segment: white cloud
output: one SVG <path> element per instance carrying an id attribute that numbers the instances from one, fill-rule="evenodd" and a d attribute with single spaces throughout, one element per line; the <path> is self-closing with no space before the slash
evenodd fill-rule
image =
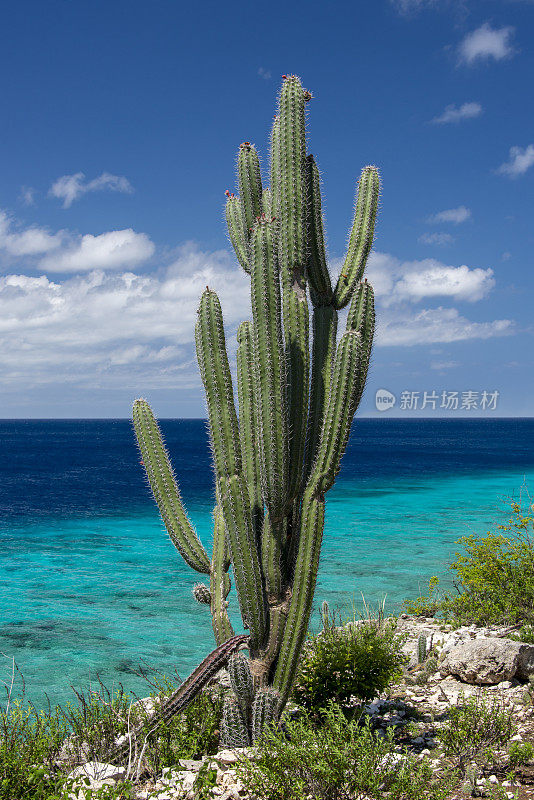
<path id="1" fill-rule="evenodd" d="M 458 267 L 448 266 L 432 258 L 415 261 L 402 261 L 388 254 L 382 253 L 371 253 L 367 274 L 375 289 L 377 301 L 386 307 L 402 303 L 417 303 L 429 298 L 446 297 L 461 301 L 475 302 L 486 296 L 495 284 L 492 269 L 470 268 L 464 264 Z"/>
<path id="2" fill-rule="evenodd" d="M 508 162 L 503 163 L 497 170 L 498 174 L 505 175 L 514 178 L 524 174 L 534 163 L 534 144 L 531 144 L 524 148 L 515 146 L 510 148 Z"/>
<path id="3" fill-rule="evenodd" d="M 434 245 L 438 245 L 440 246 L 452 243 L 454 241 L 454 237 L 447 233 L 439 232 L 435 232 L 433 233 L 424 233 L 419 237 L 419 241 L 425 244 Z"/>
<path id="4" fill-rule="evenodd" d="M 266 69 L 263 67 L 259 67 L 258 71 L 258 75 L 264 79 L 265 80 L 270 80 L 272 76 L 272 75 L 271 71 Z"/>
<path id="5" fill-rule="evenodd" d="M 425 8 L 434 6 L 437 4 L 437 0 L 391 0 L 392 3 L 401 14 L 408 14 L 417 12 Z"/>
<path id="6" fill-rule="evenodd" d="M 463 120 L 475 118 L 481 115 L 483 109 L 480 103 L 476 102 L 467 102 L 458 107 L 453 104 L 446 106 L 445 110 L 438 116 L 434 117 L 431 121 L 432 123 L 437 124 L 457 123 Z"/>
<path id="7" fill-rule="evenodd" d="M 461 316 L 457 309 L 440 307 L 433 309 L 425 309 L 414 315 L 408 313 L 384 314 L 379 318 L 376 343 L 383 346 L 401 346 L 424 345 L 435 343 L 448 343 L 474 339 L 487 339 L 512 333 L 512 322 L 508 320 L 498 320 L 491 322 L 473 322 Z"/>
<path id="8" fill-rule="evenodd" d="M 426 221 L 430 224 L 448 223 L 459 224 L 465 221 L 471 217 L 471 210 L 463 205 L 456 208 L 444 210 L 428 217 Z"/>
<path id="9" fill-rule="evenodd" d="M 32 256 L 49 252 L 58 248 L 64 239 L 64 232 L 52 234 L 44 228 L 33 226 L 21 230 L 11 218 L 4 212 L 0 210 L 0 249 L 9 255 L 15 257 Z"/>
<path id="10" fill-rule="evenodd" d="M 509 26 L 495 29 L 488 23 L 484 24 L 466 36 L 460 44 L 458 50 L 460 62 L 471 65 L 477 62 L 493 59 L 498 61 L 511 56 L 514 51 L 510 41 L 515 29 Z"/>
<path id="11" fill-rule="evenodd" d="M 437 371 L 442 372 L 446 370 L 455 368 L 459 366 L 459 362 L 450 360 L 452 361 L 431 361 L 430 368 Z"/>
<path id="12" fill-rule="evenodd" d="M 139 276 L 131 272 L 105 274 L 99 271 L 54 281 L 45 276 L 33 278 L 23 275 L 10 275 L 0 278 L 0 368 L 5 382 L 21 386 L 67 382 L 82 385 L 130 386 L 133 393 L 145 391 L 155 386 L 198 387 L 199 381 L 194 350 L 194 333 L 199 297 L 207 284 L 218 292 L 229 334 L 234 340 L 238 322 L 249 316 L 250 283 L 243 271 L 236 267 L 226 252 L 204 253 L 191 244 L 181 248 L 177 259 L 163 273 Z M 229 341 L 229 349 L 232 353 L 236 343 Z"/>
<path id="13" fill-rule="evenodd" d="M 153 255 L 155 247 L 148 236 L 143 233 L 136 233 L 131 228 L 103 233 L 99 235 L 86 234 L 78 241 L 58 253 L 47 256 L 40 263 L 40 268 L 53 272 L 80 272 L 98 269 L 107 270 L 114 270 L 134 267 L 145 261 Z"/>
<path id="14" fill-rule="evenodd" d="M 63 208 L 69 208 L 73 202 L 86 193 L 105 190 L 126 193 L 133 193 L 133 188 L 129 181 L 124 176 L 118 176 L 105 172 L 96 178 L 90 181 L 85 181 L 85 176 L 83 172 L 79 172 L 71 175 L 65 175 L 57 179 L 52 185 L 49 191 L 49 195 L 58 199 L 63 200 Z"/>
<path id="15" fill-rule="evenodd" d="M 35 205 L 35 198 L 36 190 L 32 187 L 22 186 L 20 192 L 19 199 L 24 205 L 31 206 Z"/>

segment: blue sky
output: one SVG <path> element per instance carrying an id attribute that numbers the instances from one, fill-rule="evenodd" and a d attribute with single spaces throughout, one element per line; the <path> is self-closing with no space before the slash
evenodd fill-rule
<path id="1" fill-rule="evenodd" d="M 368 274 L 377 291 L 378 333 L 362 414 L 375 414 L 375 391 L 384 388 L 395 395 L 396 404 L 387 414 L 441 415 L 441 392 L 459 392 L 457 415 L 533 415 L 534 382 L 532 297 L 534 153 L 532 88 L 534 73 L 534 1 L 378 0 L 374 2 L 243 3 L 112 0 L 27 2 L 4 3 L 0 33 L 1 90 L 0 273 L 0 417 L 127 417 L 134 396 L 147 396 L 160 416 L 204 416 L 204 403 L 194 355 L 193 332 L 198 296 L 207 283 L 220 293 L 232 354 L 238 321 L 247 316 L 248 280 L 231 256 L 223 222 L 224 190 L 234 188 L 235 153 L 241 140 L 255 142 L 266 166 L 267 139 L 282 73 L 297 73 L 315 97 L 309 105 L 310 148 L 323 174 L 327 231 L 332 270 L 339 266 L 352 213 L 355 183 L 363 164 L 377 163 L 384 181 L 380 217 Z M 499 393 L 495 410 L 479 409 L 483 391 Z M 414 412 L 401 408 L 402 392 L 418 393 Z M 476 392 L 477 407 L 460 410 L 464 392 Z M 422 410 L 423 392 L 438 394 L 438 401 Z"/>

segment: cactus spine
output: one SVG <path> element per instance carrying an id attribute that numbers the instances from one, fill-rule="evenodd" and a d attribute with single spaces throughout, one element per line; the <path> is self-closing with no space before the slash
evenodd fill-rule
<path id="1" fill-rule="evenodd" d="M 198 583 L 193 593 L 199 602 L 210 605 L 214 632 L 218 646 L 235 637 L 227 611 L 231 563 L 243 622 L 248 631 L 249 659 L 236 653 L 229 663 L 232 691 L 226 699 L 221 733 L 224 743 L 236 746 L 257 741 L 266 725 L 275 721 L 287 701 L 308 627 L 317 575 L 324 526 L 325 494 L 334 483 L 366 381 L 374 330 L 373 288 L 362 278 L 373 240 L 379 193 L 378 169 L 365 166 L 359 181 L 352 227 L 343 266 L 336 283 L 332 283 L 326 255 L 319 172 L 313 156 L 307 152 L 305 104 L 311 97 L 296 76 L 284 76 L 271 136 L 270 187 L 263 187 L 258 152 L 248 141 L 238 151 L 238 195 L 227 191 L 226 216 L 229 237 L 240 265 L 250 275 L 252 320 L 243 322 L 238 331 L 237 367 L 238 413 L 235 404 L 220 304 L 216 293 L 208 287 L 201 297 L 196 328 L 197 355 L 207 400 L 217 499 L 211 561 L 188 521 L 158 427 L 145 400 L 134 403 L 134 424 L 148 477 L 170 537 L 190 567 L 210 575 L 210 587 Z M 337 344 L 338 311 L 350 303 L 345 330 Z"/>

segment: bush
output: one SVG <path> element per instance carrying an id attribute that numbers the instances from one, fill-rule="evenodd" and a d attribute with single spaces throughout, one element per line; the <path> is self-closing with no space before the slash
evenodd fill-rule
<path id="1" fill-rule="evenodd" d="M 251 794 L 265 800 L 301 800 L 306 797 L 315 800 L 347 800 L 354 798 L 371 797 L 375 800 L 386 797 L 391 800 L 443 800 L 449 795 L 456 778 L 453 772 L 441 778 L 435 776 L 429 764 L 405 753 L 400 754 L 395 749 L 392 729 L 383 738 L 375 735 L 367 723 L 363 726 L 354 721 L 348 722 L 341 708 L 331 702 L 324 711 L 322 723 L 318 728 L 310 715 L 284 723 L 284 731 L 273 728 L 267 729 L 261 741 L 254 761 L 243 759 L 238 766 L 238 774 Z"/>
<path id="2" fill-rule="evenodd" d="M 508 752 L 509 762 L 509 768 L 514 769 L 527 764 L 534 759 L 534 745 L 530 742 L 521 742 L 515 741 L 510 744 Z"/>
<path id="3" fill-rule="evenodd" d="M 150 739 L 145 755 L 153 771 L 157 774 L 165 767 L 175 766 L 180 759 L 199 759 L 206 754 L 211 755 L 217 752 L 219 744 L 219 732 L 222 715 L 223 695 L 219 690 L 203 691 L 182 713 L 176 715 L 167 723 L 162 723 L 158 726 L 156 735 Z"/>
<path id="4" fill-rule="evenodd" d="M 352 621 L 338 628 L 325 603 L 323 609 L 323 630 L 307 642 L 296 677 L 292 696 L 294 701 L 306 709 L 316 713 L 327 707 L 329 701 L 334 701 L 347 711 L 359 702 L 370 700 L 399 676 L 405 660 L 400 649 L 403 639 L 395 633 L 396 621 L 383 621 L 380 615 L 379 620 Z"/>
<path id="5" fill-rule="evenodd" d="M 54 764 L 66 733 L 65 723 L 60 714 L 53 712 L 38 711 L 30 704 L 17 699 L 11 702 L 9 698 L 5 708 L 0 710 L 0 800 L 25 800 L 30 797 L 34 800 L 43 800 L 52 797 L 57 786 Z"/>
<path id="6" fill-rule="evenodd" d="M 464 553 L 456 553 L 455 560 L 449 568 L 455 575 L 453 582 L 457 595 L 445 594 L 441 598 L 436 595 L 437 578 L 433 577 L 429 583 L 428 595 L 404 603 L 408 612 L 416 614 L 424 613 L 444 617 L 458 624 L 483 624 L 523 625 L 523 635 L 527 638 L 532 635 L 532 626 L 534 622 L 534 542 L 532 538 L 534 531 L 534 515 L 522 508 L 520 503 L 512 502 L 512 516 L 507 524 L 498 526 L 499 533 L 489 532 L 484 536 L 469 535 L 461 538 L 456 542 L 464 547 Z"/>
<path id="7" fill-rule="evenodd" d="M 496 697 L 486 701 L 480 693 L 450 708 L 448 719 L 439 732 L 439 736 L 443 744 L 444 755 L 451 758 L 455 766 L 461 774 L 465 774 L 468 764 L 474 760 L 481 767 L 495 759 L 495 750 L 506 746 L 515 732 L 512 710 L 506 709 Z"/>

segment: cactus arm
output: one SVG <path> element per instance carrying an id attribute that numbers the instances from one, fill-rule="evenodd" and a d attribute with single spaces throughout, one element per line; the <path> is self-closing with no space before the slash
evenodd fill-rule
<path id="1" fill-rule="evenodd" d="M 270 220 L 260 219 L 255 225 L 251 240 L 251 294 L 253 317 L 253 342 L 255 399 L 258 410 L 258 421 L 263 498 L 273 523 L 282 519 L 287 502 L 286 484 L 287 466 L 287 425 L 285 388 L 286 384 L 285 355 L 282 334 L 280 288 L 274 245 L 273 224 Z"/>
<path id="2" fill-rule="evenodd" d="M 329 389 L 336 346 L 337 320 L 337 312 L 331 304 L 322 306 L 315 306 L 312 319 L 313 343 L 309 410 L 306 437 L 306 454 L 305 479 L 309 474 L 315 460 L 319 443 L 324 411 L 324 405 Z"/>
<path id="3" fill-rule="evenodd" d="M 307 633 L 318 569 L 324 524 L 324 499 L 315 496 L 308 490 L 304 496 L 301 517 L 301 526 L 297 559 L 294 576 L 293 590 L 273 682 L 275 689 L 279 691 L 282 697 L 282 706 L 285 704 L 294 678 L 303 643 Z"/>
<path id="4" fill-rule="evenodd" d="M 228 573 L 230 563 L 228 552 L 223 514 L 219 505 L 215 507 L 214 520 L 214 532 L 210 581 L 211 609 L 212 625 L 217 645 L 221 644 L 235 635 L 228 615 L 226 598 L 230 590 L 230 579 Z"/>
<path id="5" fill-rule="evenodd" d="M 356 286 L 362 277 L 373 242 L 375 222 L 378 208 L 379 194 L 379 177 L 377 168 L 373 166 L 363 168 L 358 187 L 356 205 L 352 229 L 350 234 L 348 247 L 342 270 L 337 283 L 334 294 L 334 302 L 337 309 L 343 308 L 349 301 Z"/>
<path id="6" fill-rule="evenodd" d="M 250 504 L 247 486 L 242 475 L 235 475 L 228 478 L 222 478 L 220 482 L 220 494 L 224 517 L 228 545 L 231 558 L 241 614 L 245 626 L 249 628 L 251 655 L 261 648 L 267 635 L 268 623 L 266 600 L 263 586 L 257 542 L 250 513 Z"/>
<path id="7" fill-rule="evenodd" d="M 235 252 L 237 258 L 240 264 L 247 273 L 250 273 L 249 259 L 248 254 L 248 233 L 247 229 L 244 209 L 240 198 L 228 192 L 225 213 L 229 237 Z"/>
<path id="8" fill-rule="evenodd" d="M 324 235 L 319 172 L 313 156 L 309 154 L 306 160 L 306 170 L 308 201 L 307 230 L 309 251 L 308 268 L 308 276 L 314 305 L 329 305 L 332 301 L 332 289 L 330 276 L 327 265 Z"/>
<path id="9" fill-rule="evenodd" d="M 253 334 L 251 322 L 245 321 L 239 327 L 237 337 L 238 342 L 237 357 L 237 375 L 239 406 L 239 427 L 244 475 L 247 483 L 250 497 L 252 519 L 256 533 L 257 540 L 260 541 L 263 512 L 263 502 L 261 494 L 261 487 L 259 449 L 258 412 L 254 398 L 253 355 Z"/>
<path id="10" fill-rule="evenodd" d="M 265 216 L 269 218 L 274 215 L 273 206 L 273 199 L 271 189 L 267 187 L 263 189 L 262 196 L 262 212 Z"/>
<path id="11" fill-rule="evenodd" d="M 279 99 L 279 157 L 277 182 L 279 227 L 278 244 L 279 261 L 284 283 L 292 284 L 295 278 L 299 280 L 306 264 L 306 218 L 307 214 L 305 160 L 306 156 L 305 107 L 304 93 L 299 77 L 290 75 L 286 77 L 283 83 Z"/>
<path id="12" fill-rule="evenodd" d="M 284 324 L 288 371 L 290 378 L 288 385 L 288 424 L 289 446 L 288 481 L 288 501 L 294 500 L 300 492 L 303 472 L 309 399 L 309 381 L 310 365 L 309 342 L 309 313 L 305 290 L 299 285 L 284 289 L 283 303 L 284 307 Z"/>
<path id="13" fill-rule="evenodd" d="M 248 660 L 245 656 L 238 652 L 230 657 L 227 668 L 232 688 L 236 696 L 246 721 L 248 723 L 254 697 L 254 683 Z"/>
<path id="14" fill-rule="evenodd" d="M 262 184 L 259 160 L 257 152 L 253 145 L 248 142 L 241 143 L 238 155 L 238 180 L 240 196 L 243 204 L 245 215 L 247 233 L 250 233 L 256 219 L 262 212 Z"/>
<path id="15" fill-rule="evenodd" d="M 228 693 L 225 698 L 221 723 L 221 732 L 220 739 L 221 743 L 227 747 L 248 747 L 251 743 L 250 733 L 240 705 L 236 696 L 232 693 Z"/>
<path id="16" fill-rule="evenodd" d="M 358 404 L 362 395 L 369 366 L 375 327 L 374 292 L 372 287 L 366 280 L 358 285 L 352 299 L 347 319 L 347 330 L 353 329 L 360 334 L 362 342 L 362 375 L 361 386 L 357 397 L 356 404 Z"/>
<path id="17" fill-rule="evenodd" d="M 279 211 L 279 193 L 280 171 L 280 119 L 278 114 L 273 118 L 270 141 L 270 161 L 271 189 L 271 202 L 272 214 L 277 218 Z"/>
<path id="18" fill-rule="evenodd" d="M 198 362 L 206 394 L 210 429 L 210 435 L 217 478 L 230 476 L 240 473 L 242 467 L 238 423 L 235 409 L 231 376 L 226 349 L 222 313 L 219 299 L 214 291 L 206 289 L 201 298 L 195 334 Z"/>
<path id="19" fill-rule="evenodd" d="M 201 573 L 210 574 L 209 558 L 205 550 L 187 517 L 160 430 L 148 403 L 142 399 L 137 399 L 133 406 L 133 423 L 143 462 L 151 488 L 163 521 L 171 540 L 189 566 Z"/>
<path id="20" fill-rule="evenodd" d="M 265 729 L 271 724 L 276 723 L 280 704 L 280 697 L 278 693 L 271 689 L 260 689 L 256 694 L 252 707 L 252 744 L 259 742 Z"/>
<path id="21" fill-rule="evenodd" d="M 340 462 L 348 440 L 359 394 L 361 387 L 363 367 L 361 336 L 353 330 L 343 333 L 337 349 L 325 410 L 320 443 L 313 469 L 308 482 L 308 487 L 313 489 L 314 494 L 324 494 L 333 484 L 340 467 Z"/>

